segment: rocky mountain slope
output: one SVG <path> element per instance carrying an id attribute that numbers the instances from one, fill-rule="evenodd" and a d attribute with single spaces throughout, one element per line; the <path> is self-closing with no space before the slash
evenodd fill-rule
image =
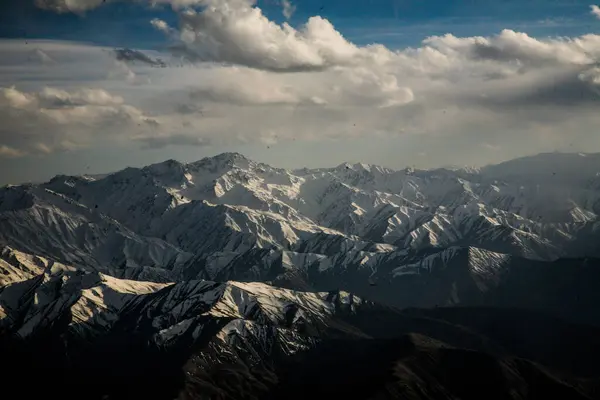
<path id="1" fill-rule="evenodd" d="M 498 399 L 542 398 L 557 393 L 564 398 L 597 399 L 599 383 L 600 329 L 571 323 L 525 311 L 484 308 L 449 308 L 397 311 L 340 291 L 319 293 L 291 291 L 259 283 L 193 281 L 169 284 L 123 280 L 92 272 L 74 271 L 57 266 L 51 271 L 6 285 L 0 292 L 0 350 L 3 355 L 4 389 L 25 398 L 46 397 L 100 399 L 231 399 L 322 398 L 336 395 L 350 398 L 461 399 L 493 398 Z M 36 384 L 22 385 L 24 374 L 33 378 Z"/>
<path id="2" fill-rule="evenodd" d="M 139 169 L 131 168 L 103 176 L 58 176 L 45 184 L 12 186 L 0 189 L 0 245 L 82 270 L 104 273 L 114 277 L 163 283 L 202 279 L 217 281 L 261 281 L 297 290 L 348 290 L 379 301 L 400 306 L 469 305 L 485 304 L 522 265 L 533 280 L 547 265 L 568 274 L 560 259 L 571 258 L 576 265 L 593 265 L 598 254 L 600 195 L 600 156 L 592 154 L 543 154 L 480 169 L 394 170 L 366 164 L 343 164 L 333 168 L 285 170 L 249 160 L 238 153 L 226 153 L 187 164 L 171 160 Z M 581 268 L 577 279 L 589 279 L 596 270 Z M 438 291 L 424 289 L 434 285 Z"/>
<path id="3" fill-rule="evenodd" d="M 600 156 L 547 154 L 474 170 L 396 171 L 366 164 L 345 164 L 329 169 L 282 170 L 229 153 L 188 164 L 169 161 L 140 169 L 130 168 L 104 176 L 59 176 L 44 184 L 0 188 L 0 351 L 3 356 L 2 376 L 7 390 L 23 398 L 156 399 L 254 399 L 308 398 L 389 399 L 514 399 L 559 397 L 573 399 L 600 399 L 600 337 L 598 231 Z M 24 374 L 34 377 L 35 384 L 21 386 Z"/>

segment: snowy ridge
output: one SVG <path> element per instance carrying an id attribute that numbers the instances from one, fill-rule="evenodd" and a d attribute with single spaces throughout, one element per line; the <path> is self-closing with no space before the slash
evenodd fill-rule
<path id="1" fill-rule="evenodd" d="M 226 153 L 187 164 L 171 160 L 141 168 L 127 168 L 112 174 L 95 176 L 58 176 L 45 184 L 13 186 L 0 189 L 0 244 L 81 270 L 98 272 L 120 278 L 161 282 L 185 281 L 190 279 L 256 281 L 309 290 L 351 289 L 361 294 L 375 291 L 368 288 L 387 282 L 395 283 L 416 265 L 424 272 L 429 256 L 445 264 L 452 260 L 481 273 L 473 275 L 486 280 L 494 268 L 503 268 L 502 258 L 552 261 L 562 257 L 587 257 L 599 255 L 596 244 L 600 237 L 599 155 L 547 154 L 479 169 L 394 170 L 370 164 L 344 164 L 331 168 L 286 170 L 253 161 L 237 153 Z M 459 258 L 448 256 L 459 247 L 471 256 Z M 557 162 L 562 166 L 560 171 L 551 170 Z"/>
<path id="2" fill-rule="evenodd" d="M 193 344 L 202 344 L 202 349 L 194 358 L 202 371 L 225 363 L 242 364 L 252 367 L 309 349 L 328 336 L 367 337 L 363 332 L 337 319 L 356 312 L 359 307 L 370 304 L 351 294 L 339 291 L 322 293 L 302 292 L 276 288 L 260 283 L 193 281 L 166 284 L 118 279 L 97 272 L 87 273 L 68 268 L 52 273 L 41 264 L 40 269 L 46 271 L 39 275 L 30 270 L 30 277 L 13 277 L 15 282 L 0 287 L 0 338 L 21 341 L 47 340 L 55 335 L 73 351 L 111 343 L 126 343 L 131 336 L 149 352 L 156 348 L 169 354 L 188 353 L 194 348 Z M 5 250 L 6 256 L 16 268 L 42 261 L 28 255 Z M 121 351 L 132 351 L 129 347 Z"/>
<path id="3" fill-rule="evenodd" d="M 545 176 L 535 175 L 539 182 L 517 180 L 508 164 L 506 178 L 496 168 L 468 171 L 464 170 L 400 171 L 364 164 L 343 164 L 335 168 L 287 171 L 249 160 L 237 153 L 224 154 L 186 165 L 172 160 L 140 169 L 130 168 L 92 182 L 76 178 L 59 177 L 50 182 L 46 186 L 89 205 L 95 202 L 102 211 L 140 234 L 160 237 L 172 222 L 179 223 L 183 216 L 197 214 L 204 204 L 227 206 L 227 227 L 257 235 L 257 225 L 275 225 L 276 232 L 257 238 L 261 245 L 285 245 L 303 238 L 294 231 L 312 233 L 320 231 L 349 236 L 364 236 L 386 243 L 420 248 L 431 245 L 448 246 L 461 240 L 490 235 L 490 240 L 495 240 L 494 232 L 477 232 L 476 219 L 484 219 L 488 225 L 509 227 L 524 243 L 515 243 L 511 251 L 527 255 L 523 249 L 531 239 L 552 255 L 533 253 L 533 257 L 552 258 L 556 256 L 554 248 L 564 243 L 545 243 L 539 231 L 550 230 L 549 224 L 585 225 L 597 219 L 598 194 L 588 189 L 590 179 L 596 177 L 598 165 L 589 171 L 585 187 L 580 187 L 549 172 Z M 246 215 L 250 221 L 236 222 L 241 215 Z M 529 237 L 519 234 L 523 230 L 534 235 Z M 282 217 L 286 222 L 277 221 L 276 216 Z"/>
<path id="4" fill-rule="evenodd" d="M 50 274 L 55 274 L 64 271 L 75 271 L 75 268 L 67 266 L 49 259 L 17 251 L 9 247 L 4 247 L 0 249 L 0 287 L 30 279 L 40 275 L 46 272 Z"/>
<path id="5" fill-rule="evenodd" d="M 98 269 L 121 266 L 135 267 L 152 266 L 160 266 L 164 268 L 188 260 L 192 256 L 157 238 L 140 236 L 111 218 L 79 203 L 66 196 L 47 189 L 23 186 L 0 191 L 0 200 L 3 207 L 12 207 L 1 214 L 0 222 L 0 242 L 33 254 L 41 254 L 86 269 Z M 19 199 L 18 204 L 14 204 L 15 199 Z"/>
<path id="6" fill-rule="evenodd" d="M 452 259 L 462 257 L 469 272 L 474 276 L 483 281 L 493 279 L 497 274 L 502 272 L 503 267 L 510 261 L 510 255 L 498 253 L 471 247 L 467 248 L 451 247 L 440 252 L 424 257 L 415 263 L 404 265 L 393 270 L 393 275 L 396 277 L 406 274 L 419 274 L 423 272 L 432 273 L 436 267 L 448 265 Z"/>
<path id="7" fill-rule="evenodd" d="M 67 330 L 70 334 L 82 337 L 94 337 L 108 332 L 124 320 L 138 327 L 146 327 L 155 333 L 153 337 L 160 343 L 165 344 L 184 334 L 198 335 L 202 332 L 201 325 L 207 320 L 230 320 L 232 325 L 223 327 L 224 334 L 233 329 L 244 329 L 255 332 L 251 327 L 261 330 L 261 326 L 270 327 L 285 336 L 285 330 L 294 330 L 300 327 L 312 329 L 316 332 L 323 328 L 341 307 L 349 311 L 360 305 L 362 300 L 345 292 L 305 293 L 276 288 L 260 283 L 193 281 L 181 283 L 153 283 L 114 278 L 100 273 L 86 273 L 61 265 L 48 266 L 43 259 L 5 249 L 1 255 L 10 261 L 2 264 L 3 271 L 10 271 L 11 283 L 4 285 L 0 291 L 0 327 L 24 338 L 48 328 L 56 321 L 63 319 L 66 312 L 69 316 Z"/>

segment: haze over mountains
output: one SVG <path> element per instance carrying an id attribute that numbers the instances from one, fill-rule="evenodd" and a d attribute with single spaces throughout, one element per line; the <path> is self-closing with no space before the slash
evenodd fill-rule
<path id="1" fill-rule="evenodd" d="M 12 362 L 55 366 L 56 370 L 44 378 L 51 383 L 77 381 L 82 388 L 101 375 L 107 379 L 89 392 L 89 398 L 141 396 L 148 398 L 283 398 L 283 390 L 301 397 L 338 389 L 335 379 L 365 380 L 355 393 L 386 398 L 481 398 L 487 391 L 462 392 L 457 384 L 469 370 L 491 369 L 480 376 L 503 399 L 559 391 L 569 398 L 596 398 L 600 384 L 580 377 L 598 377 L 600 310 L 599 274 L 600 154 L 543 154 L 479 169 L 395 170 L 368 164 L 343 164 L 334 168 L 287 170 L 252 161 L 237 153 L 226 153 L 187 164 L 171 160 L 141 168 L 130 168 L 104 176 L 58 176 L 43 184 L 11 186 L 0 189 L 0 331 L 5 332 L 3 346 Z M 377 365 L 372 372 L 350 369 L 346 374 L 330 373 L 351 362 L 342 356 L 347 339 L 355 343 L 354 361 Z M 164 376 L 164 386 L 151 384 L 141 389 L 141 378 Z M 313 371 L 329 373 L 333 380 L 318 384 Z M 332 364 L 327 372 L 314 364 L 316 359 Z M 62 397 L 76 396 L 75 385 L 71 391 L 57 391 Z M 449 379 L 458 364 L 465 371 Z M 426 308 L 400 311 L 388 306 Z M 314 382 L 303 392 L 299 382 Z M 392 376 L 387 367 L 392 363 L 397 372 Z"/>

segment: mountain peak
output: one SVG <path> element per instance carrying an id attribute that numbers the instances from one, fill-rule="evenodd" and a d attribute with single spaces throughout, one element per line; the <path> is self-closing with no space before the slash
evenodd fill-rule
<path id="1" fill-rule="evenodd" d="M 226 156 L 238 158 L 246 158 L 244 155 L 238 152 L 223 152 L 225 153 L 218 154 L 217 157 L 221 156 L 226 157 Z"/>
<path id="2" fill-rule="evenodd" d="M 237 152 L 225 152 L 212 157 L 208 157 L 214 160 L 225 161 L 251 161 L 242 154 Z"/>
<path id="3" fill-rule="evenodd" d="M 165 173 L 166 171 L 182 169 L 183 165 L 182 163 L 176 160 L 172 159 L 167 160 L 162 162 L 149 165 L 144 168 L 145 169 L 157 173 Z"/>
<path id="4" fill-rule="evenodd" d="M 337 166 L 335 169 L 342 170 L 351 170 L 360 173 L 369 172 L 367 173 L 378 172 L 393 172 L 393 170 L 377 165 L 373 164 L 363 163 L 354 163 L 346 162 Z"/>
<path id="5" fill-rule="evenodd" d="M 336 167 L 339 169 L 343 169 L 362 170 L 369 170 L 371 166 L 369 164 L 363 163 L 357 163 L 345 162 Z"/>
<path id="6" fill-rule="evenodd" d="M 200 160 L 196 162 L 191 163 L 190 166 L 208 169 L 211 170 L 216 170 L 225 168 L 230 167 L 235 167 L 243 169 L 248 169 L 251 165 L 256 164 L 251 160 L 250 160 L 243 155 L 239 153 L 235 152 L 225 152 L 212 157 L 207 157 Z"/>

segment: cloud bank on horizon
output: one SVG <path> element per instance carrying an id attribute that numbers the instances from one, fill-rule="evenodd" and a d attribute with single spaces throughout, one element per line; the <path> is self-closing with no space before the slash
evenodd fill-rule
<path id="1" fill-rule="evenodd" d="M 347 140 L 363 137 L 378 138 L 417 134 L 443 143 L 461 135 L 470 137 L 483 158 L 508 146 L 519 146 L 532 152 L 562 149 L 577 141 L 600 152 L 600 140 L 593 130 L 600 125 L 598 110 L 600 95 L 600 35 L 590 33 L 576 37 L 536 38 L 507 28 L 490 37 L 459 37 L 449 34 L 424 38 L 418 48 L 392 49 L 380 44 L 360 45 L 350 42 L 326 17 L 314 16 L 298 27 L 270 20 L 253 0 L 153 0 L 147 4 L 168 4 L 178 21 L 172 25 L 160 18 L 147 21 L 170 42 L 166 53 L 139 49 L 112 49 L 77 42 L 0 40 L 0 142 L 0 159 L 70 151 L 102 144 L 156 149 L 168 146 L 203 146 L 248 143 L 270 144 L 291 141 Z M 35 0 L 38 7 L 60 13 L 84 13 L 111 2 L 102 0 Z M 297 6 L 289 0 L 279 2 L 286 21 L 293 16 Z M 590 12 L 600 19 L 600 7 L 593 5 Z"/>

